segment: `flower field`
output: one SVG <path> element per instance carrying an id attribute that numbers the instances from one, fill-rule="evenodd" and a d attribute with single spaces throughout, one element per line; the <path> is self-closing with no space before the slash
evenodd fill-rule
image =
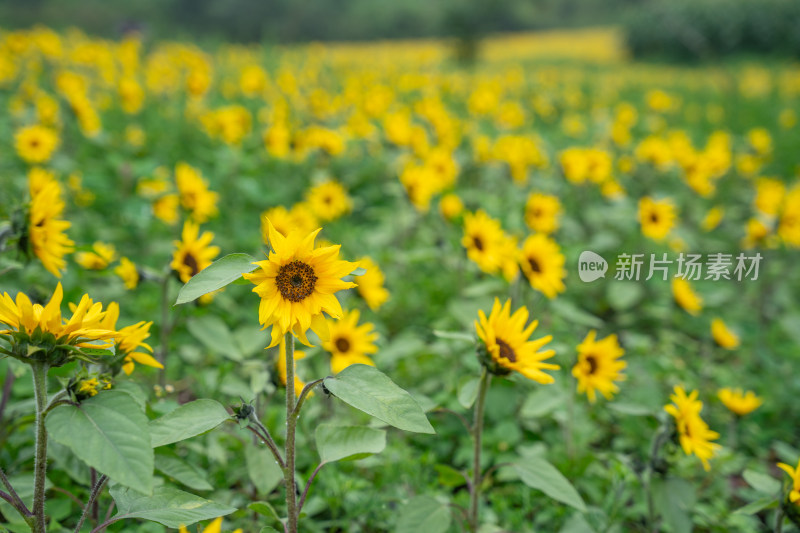
<path id="1" fill-rule="evenodd" d="M 724 532 L 797 531 L 800 527 L 800 305 L 800 180 L 800 66 L 788 60 L 738 58 L 692 66 L 631 60 L 617 30 L 606 28 L 494 36 L 482 43 L 476 62 L 461 62 L 448 40 L 260 46 L 151 41 L 134 35 L 114 41 L 38 27 L 0 34 L 0 527 L 5 532 L 469 532 Z"/>

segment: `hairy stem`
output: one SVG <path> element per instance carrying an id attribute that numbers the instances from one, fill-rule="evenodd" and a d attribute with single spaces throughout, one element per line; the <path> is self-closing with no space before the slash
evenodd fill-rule
<path id="1" fill-rule="evenodd" d="M 75 529 L 75 533 L 79 533 L 89 513 L 97 508 L 95 505 L 98 497 L 104 486 L 108 478 L 107 476 L 103 475 L 96 481 L 93 487 L 88 500 L 84 508 L 83 512 Z"/>
<path id="2" fill-rule="evenodd" d="M 491 381 L 491 375 L 484 366 L 482 372 L 477 399 L 475 405 L 473 426 L 472 430 L 474 442 L 473 467 L 473 474 L 469 515 L 469 520 L 472 531 L 477 532 L 479 524 L 480 489 L 482 480 L 481 473 L 481 454 L 482 438 L 485 404 L 487 392 Z"/>
<path id="3" fill-rule="evenodd" d="M 161 300 L 160 304 L 161 310 L 161 318 L 159 332 L 159 349 L 157 357 L 162 366 L 165 367 L 165 362 L 167 351 L 167 345 L 169 333 L 169 327 L 168 323 L 169 317 L 169 281 L 171 274 L 169 270 L 161 280 Z M 166 384 L 166 379 L 165 368 L 159 369 L 159 384 L 163 389 Z"/>
<path id="4" fill-rule="evenodd" d="M 297 533 L 297 523 L 298 517 L 296 495 L 295 472 L 295 437 L 297 417 L 293 415 L 296 403 L 294 380 L 294 339 L 291 332 L 287 332 L 281 344 L 282 355 L 285 357 L 286 369 L 286 435 L 285 450 L 286 466 L 284 470 L 284 475 L 286 487 L 287 523 L 286 527 L 288 533 Z"/>
<path id="5" fill-rule="evenodd" d="M 310 487 L 314 480 L 316 476 L 323 466 L 328 463 L 321 462 L 315 469 L 306 484 L 302 495 L 299 501 L 297 510 L 298 516 L 301 511 L 304 504 L 309 491 Z"/>
<path id="6" fill-rule="evenodd" d="M 47 462 L 47 435 L 45 423 L 47 400 L 47 380 L 48 364 L 43 362 L 34 362 L 32 366 L 36 409 L 36 417 L 35 426 L 36 430 L 35 445 L 34 488 L 33 508 L 34 522 L 34 533 L 46 533 L 45 502 L 45 489 Z"/>
<path id="7" fill-rule="evenodd" d="M 13 487 L 1 467 L 0 469 L 0 480 L 9 492 L 7 493 L 8 498 L 2 497 L 7 501 L 25 518 L 29 525 L 32 523 L 29 519 L 33 514 L 27 507 L 21 499 Z"/>

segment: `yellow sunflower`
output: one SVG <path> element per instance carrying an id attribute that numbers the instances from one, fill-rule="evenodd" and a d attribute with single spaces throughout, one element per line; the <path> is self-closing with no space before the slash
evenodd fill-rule
<path id="1" fill-rule="evenodd" d="M 180 202 L 179 196 L 176 194 L 166 194 L 153 201 L 152 208 L 154 216 L 163 222 L 169 225 L 173 225 L 178 222 L 179 216 L 178 210 Z"/>
<path id="2" fill-rule="evenodd" d="M 718 391 L 718 397 L 729 410 L 739 416 L 743 416 L 752 412 L 762 405 L 763 401 L 752 391 L 743 392 L 740 388 L 733 389 L 729 388 L 723 388 Z"/>
<path id="3" fill-rule="evenodd" d="M 701 461 L 706 472 L 710 469 L 709 461 L 721 446 L 710 441 L 716 440 L 720 435 L 716 432 L 712 431 L 700 416 L 703 404 L 697 398 L 698 394 L 696 390 L 687 395 L 683 387 L 674 386 L 674 394 L 669 397 L 674 404 L 669 404 L 664 407 L 665 411 L 674 417 L 680 443 L 686 455 L 695 454 Z"/>
<path id="4" fill-rule="evenodd" d="M 557 243 L 543 234 L 538 233 L 528 237 L 524 242 L 519 253 L 519 262 L 525 275 L 533 288 L 541 292 L 548 298 L 553 299 L 557 294 L 565 291 L 564 279 L 567 273 L 564 267 L 565 260 Z"/>
<path id="5" fill-rule="evenodd" d="M 285 237 L 288 236 L 291 231 L 296 230 L 304 234 L 309 233 L 318 227 L 316 217 L 306 202 L 296 203 L 290 210 L 283 206 L 277 206 L 264 211 L 261 216 L 261 223 L 262 239 L 265 244 L 269 244 L 268 225 L 266 220 L 270 221 L 278 232 Z"/>
<path id="6" fill-rule="evenodd" d="M 47 162 L 60 142 L 56 131 L 50 128 L 38 125 L 34 125 L 23 128 L 16 133 L 15 138 L 15 147 L 18 154 L 26 162 L 35 164 Z"/>
<path id="7" fill-rule="evenodd" d="M 137 287 L 139 280 L 139 274 L 136 265 L 126 257 L 122 257 L 120 260 L 120 264 L 114 269 L 114 273 L 118 275 L 122 280 L 127 290 L 132 290 Z"/>
<path id="8" fill-rule="evenodd" d="M 78 264 L 84 268 L 90 270 L 103 270 L 115 259 L 116 251 L 113 245 L 97 241 L 93 244 L 92 251 L 77 253 L 75 259 Z"/>
<path id="9" fill-rule="evenodd" d="M 491 218 L 484 210 L 479 210 L 475 213 L 466 213 L 464 220 L 464 233 L 461 243 L 466 248 L 468 258 L 476 263 L 481 270 L 489 274 L 494 274 L 502 271 L 506 279 L 512 279 L 517 272 L 516 259 L 516 244 L 513 238 L 505 234 L 498 220 Z"/>
<path id="10" fill-rule="evenodd" d="M 381 307 L 390 297 L 389 291 L 385 287 L 385 276 L 377 264 L 368 257 L 364 257 L 359 260 L 359 266 L 367 271 L 366 273 L 357 277 L 358 291 L 371 310 L 375 311 Z"/>
<path id="11" fill-rule="evenodd" d="M 730 330 L 722 319 L 718 318 L 712 319 L 711 328 L 712 337 L 718 345 L 726 349 L 732 350 L 736 348 L 740 345 L 740 340 L 737 334 Z"/>
<path id="12" fill-rule="evenodd" d="M 222 527 L 223 517 L 218 517 L 201 530 L 198 527 L 198 533 L 219 533 L 222 531 Z M 189 533 L 189 530 L 185 526 L 181 525 L 179 529 L 178 533 Z M 232 533 L 242 533 L 242 529 L 240 528 L 233 531 Z"/>
<path id="13" fill-rule="evenodd" d="M 596 331 L 592 329 L 578 348 L 578 361 L 572 370 L 572 374 L 578 381 L 577 389 L 579 393 L 586 393 L 591 403 L 595 403 L 597 390 L 609 401 L 619 389 L 615 382 L 627 379 L 622 371 L 628 364 L 620 359 L 624 354 L 624 350 L 620 347 L 616 334 L 610 335 L 600 340 L 596 340 Z"/>
<path id="14" fill-rule="evenodd" d="M 111 302 L 108 307 L 100 324 L 107 329 L 115 331 L 114 338 L 117 356 L 124 356 L 122 368 L 126 375 L 130 375 L 133 371 L 136 363 L 161 369 L 165 367 L 151 355 L 153 350 L 144 340 L 150 336 L 149 330 L 153 322 L 140 322 L 117 330 L 116 325 L 119 315 L 119 305 L 115 302 Z M 143 349 L 143 351 L 136 350 Z"/>
<path id="15" fill-rule="evenodd" d="M 559 219 L 562 209 L 558 196 L 534 193 L 527 198 L 525 210 L 525 222 L 531 229 L 537 232 L 548 234 L 555 232 L 559 226 Z"/>
<path id="16" fill-rule="evenodd" d="M 42 183 L 31 182 L 31 201 L 29 213 L 29 224 L 28 237 L 32 251 L 39 259 L 47 270 L 57 277 L 61 277 L 61 271 L 67 266 L 64 256 L 74 251 L 74 242 L 68 238 L 65 232 L 71 225 L 69 221 L 59 220 L 64 208 L 60 186 L 55 180 Z"/>
<path id="17" fill-rule="evenodd" d="M 346 191 L 342 185 L 335 181 L 329 180 L 312 187 L 307 194 L 307 200 L 312 211 L 319 220 L 325 222 L 334 220 L 349 212 L 352 208 L 352 202 Z"/>
<path id="18" fill-rule="evenodd" d="M 305 236 L 298 231 L 293 231 L 286 237 L 280 234 L 268 220 L 269 243 L 272 249 L 267 260 L 254 263 L 260 267 L 254 272 L 242 275 L 257 286 L 252 290 L 260 296 L 259 321 L 265 328 L 273 325 L 271 346 L 276 345 L 284 334 L 291 331 L 305 344 L 309 345 L 305 332 L 310 328 L 323 340 L 327 339 L 328 328 L 323 312 L 335 318 L 342 317 L 342 309 L 335 295 L 336 291 L 356 287 L 355 283 L 340 280 L 358 267 L 357 263 L 338 260 L 340 245 L 315 248 L 314 241 L 321 228 Z"/>
<path id="19" fill-rule="evenodd" d="M 675 301 L 685 310 L 692 315 L 697 316 L 702 309 L 703 305 L 703 299 L 693 290 L 689 281 L 682 278 L 673 278 L 671 282 L 671 288 Z"/>
<path id="20" fill-rule="evenodd" d="M 220 247 L 210 245 L 215 235 L 211 232 L 205 232 L 199 237 L 199 225 L 187 220 L 184 224 L 181 240 L 172 241 L 176 248 L 170 267 L 176 272 L 183 283 L 187 282 L 195 275 L 210 265 L 220 252 Z"/>
<path id="21" fill-rule="evenodd" d="M 180 197 L 180 201 L 184 208 L 190 211 L 192 219 L 199 224 L 205 222 L 210 218 L 218 214 L 217 203 L 219 195 L 215 192 L 210 191 L 206 182 L 199 171 L 186 163 L 181 162 L 176 165 L 175 174 L 176 182 Z"/>
<path id="22" fill-rule="evenodd" d="M 511 299 L 507 300 L 503 306 L 496 298 L 488 319 L 482 310 L 479 310 L 479 320 L 475 322 L 477 334 L 483 342 L 489 357 L 484 363 L 491 372 L 500 375 L 506 375 L 512 370 L 518 372 L 527 378 L 542 384 L 554 383 L 554 378 L 542 370 L 559 370 L 559 365 L 544 362 L 556 353 L 551 349 L 538 351 L 553 338 L 549 335 L 535 340 L 529 340 L 538 324 L 538 319 L 528 324 L 529 310 L 524 306 L 511 314 Z"/>
<path id="23" fill-rule="evenodd" d="M 377 352 L 377 346 L 373 343 L 378 337 L 377 333 L 372 332 L 374 326 L 371 322 L 358 325 L 360 314 L 358 310 L 354 310 L 345 313 L 341 319 L 329 322 L 329 328 L 330 338 L 321 346 L 331 354 L 331 369 L 334 374 L 338 373 L 353 364 L 363 364 L 371 366 L 376 366 L 368 354 L 373 354 Z"/>
<path id="24" fill-rule="evenodd" d="M 794 468 L 787 464 L 783 463 L 778 463 L 777 466 L 786 472 L 790 477 L 792 481 L 792 484 L 789 495 L 789 501 L 800 506 L 800 461 L 798 461 L 797 467 Z"/>
<path id="25" fill-rule="evenodd" d="M 669 199 L 657 201 L 649 197 L 645 197 L 640 200 L 638 216 L 642 233 L 646 236 L 657 241 L 661 241 L 667 236 L 674 226 L 677 215 L 676 208 L 673 202 Z"/>
<path id="26" fill-rule="evenodd" d="M 451 193 L 443 196 L 440 201 L 439 206 L 440 212 L 445 219 L 452 220 L 461 214 L 464 208 L 464 204 L 458 195 Z"/>

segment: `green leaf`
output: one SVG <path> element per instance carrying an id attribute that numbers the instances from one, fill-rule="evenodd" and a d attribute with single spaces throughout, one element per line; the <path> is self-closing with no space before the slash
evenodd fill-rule
<path id="1" fill-rule="evenodd" d="M 457 398 L 460 405 L 466 409 L 469 409 L 474 403 L 477 397 L 479 382 L 480 384 L 480 379 L 467 377 L 466 379 L 462 379 L 458 389 Z"/>
<path id="2" fill-rule="evenodd" d="M 540 490 L 550 497 L 575 508 L 586 513 L 586 506 L 581 496 L 567 479 L 551 464 L 542 458 L 534 457 L 528 457 L 524 461 L 514 465 L 521 480 L 529 487 Z"/>
<path id="3" fill-rule="evenodd" d="M 608 284 L 607 289 L 607 298 L 610 306 L 617 311 L 623 311 L 631 308 L 641 300 L 644 295 L 644 290 L 641 284 L 633 281 L 615 281 Z"/>
<path id="4" fill-rule="evenodd" d="M 585 326 L 593 328 L 601 328 L 604 324 L 603 320 L 581 309 L 574 304 L 562 299 L 556 299 L 549 302 L 553 313 L 573 324 Z"/>
<path id="5" fill-rule="evenodd" d="M 362 458 L 382 452 L 386 445 L 386 431 L 374 428 L 351 426 L 340 426 L 325 424 L 317 425 L 315 433 L 316 443 L 322 462 L 327 463 L 342 460 L 353 460 Z"/>
<path id="6" fill-rule="evenodd" d="M 184 461 L 175 455 L 156 454 L 155 459 L 155 468 L 159 471 L 185 486 L 195 490 L 206 491 L 214 489 L 206 479 L 205 473 L 201 470 L 193 465 Z"/>
<path id="7" fill-rule="evenodd" d="M 324 385 L 330 393 L 350 405 L 392 426 L 408 431 L 431 434 L 435 433 L 423 411 L 414 399 L 406 391 L 399 387 L 387 376 L 372 366 L 357 364 L 348 367 L 337 375 L 325 378 Z"/>
<path id="8" fill-rule="evenodd" d="M 109 491 L 116 504 L 118 512 L 112 519 L 113 522 L 125 519 L 137 518 L 157 522 L 169 528 L 178 528 L 182 525 L 188 526 L 202 520 L 212 519 L 235 512 L 236 508 L 216 503 L 198 496 L 167 486 L 155 487 L 152 496 L 147 496 L 126 488 L 115 486 Z"/>
<path id="9" fill-rule="evenodd" d="M 146 407 L 147 399 L 147 395 L 140 385 L 131 381 L 124 381 L 122 382 L 116 382 L 113 388 L 114 390 L 124 392 L 130 395 L 131 397 L 140 407 L 144 411 Z"/>
<path id="10" fill-rule="evenodd" d="M 447 507 L 433 498 L 425 496 L 417 496 L 406 503 L 400 510 L 400 514 L 396 528 L 394 533 L 444 533 L 449 529 L 451 521 L 451 514 Z"/>
<path id="11" fill-rule="evenodd" d="M 367 270 L 362 267 L 359 267 L 350 273 L 351 276 L 362 276 L 367 273 Z"/>
<path id="12" fill-rule="evenodd" d="M 655 479 L 652 486 L 654 503 L 660 514 L 675 533 L 690 533 L 693 529 L 693 524 L 690 512 L 696 500 L 695 490 L 693 486 L 685 480 L 677 478 L 668 478 L 663 480 Z"/>
<path id="13" fill-rule="evenodd" d="M 183 405 L 161 417 L 149 422 L 149 427 L 153 448 L 184 440 L 206 432 L 216 427 L 231 417 L 226 410 L 220 403 L 210 399 L 201 399 Z"/>
<path id="14" fill-rule="evenodd" d="M 129 393 L 111 390 L 102 392 L 82 402 L 80 406 L 66 405 L 55 408 L 47 417 L 46 424 L 50 437 L 69 448 L 81 460 L 118 483 L 148 494 L 152 489 L 154 458 L 146 416 Z"/>
<path id="15" fill-rule="evenodd" d="M 443 464 L 434 465 L 434 469 L 438 474 L 438 483 L 448 488 L 452 488 L 464 485 L 466 484 L 466 479 L 462 473 L 450 466 Z"/>
<path id="16" fill-rule="evenodd" d="M 607 405 L 609 409 L 616 411 L 622 414 L 633 416 L 651 416 L 655 414 L 654 410 L 644 405 L 632 403 L 610 402 Z"/>
<path id="17" fill-rule="evenodd" d="M 183 286 L 179 292 L 175 305 L 191 302 L 203 295 L 214 291 L 226 286 L 240 278 L 243 273 L 253 272 L 258 266 L 251 263 L 257 260 L 248 254 L 240 253 L 227 255 L 211 264 L 194 276 Z"/>
<path id="18" fill-rule="evenodd" d="M 260 529 L 259 533 L 279 533 L 278 530 L 275 529 L 269 526 L 265 526 Z"/>
<path id="19" fill-rule="evenodd" d="M 280 518 L 278 515 L 276 510 L 268 502 L 262 501 L 257 501 L 249 504 L 248 507 L 251 510 L 266 517 L 274 519 L 280 522 Z"/>
<path id="20" fill-rule="evenodd" d="M 264 445 L 256 445 L 249 442 L 245 446 L 245 460 L 249 477 L 258 491 L 259 495 L 266 496 L 283 480 L 283 472 L 269 449 Z"/>
<path id="21" fill-rule="evenodd" d="M 734 511 L 735 514 L 753 515 L 765 509 L 775 507 L 778 505 L 779 501 L 777 497 L 771 496 L 773 497 L 764 497 L 750 503 Z"/>
<path id="22" fill-rule="evenodd" d="M 201 317 L 193 317 L 187 321 L 187 327 L 192 335 L 202 343 L 207 348 L 213 352 L 235 361 L 242 361 L 244 357 L 236 340 L 229 328 L 221 318 L 213 315 L 206 315 Z"/>
<path id="23" fill-rule="evenodd" d="M 469 343 L 475 343 L 477 338 L 473 335 L 462 332 L 456 331 L 450 331 L 434 330 L 433 334 L 437 337 L 446 339 L 463 341 Z"/>
<path id="24" fill-rule="evenodd" d="M 752 488 L 760 492 L 768 494 L 776 494 L 780 491 L 782 486 L 780 481 L 766 474 L 751 470 L 748 469 L 743 472 L 743 478 Z"/>

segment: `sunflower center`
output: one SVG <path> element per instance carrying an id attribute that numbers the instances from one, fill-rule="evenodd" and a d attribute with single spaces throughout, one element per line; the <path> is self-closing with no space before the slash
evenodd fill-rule
<path id="1" fill-rule="evenodd" d="M 303 262 L 296 260 L 280 267 L 276 280 L 277 287 L 283 298 L 298 303 L 313 293 L 317 278 L 311 266 Z"/>
<path id="2" fill-rule="evenodd" d="M 483 251 L 483 243 L 480 237 L 474 235 L 473 239 L 473 243 L 476 248 L 480 251 Z"/>
<path id="3" fill-rule="evenodd" d="M 186 253 L 184 257 L 184 264 L 189 267 L 191 272 L 191 276 L 196 275 L 199 271 L 199 266 L 197 261 L 194 256 L 190 253 Z"/>
<path id="4" fill-rule="evenodd" d="M 339 337 L 341 338 L 336 339 L 335 344 L 336 347 L 339 352 L 344 353 L 348 352 L 350 348 L 350 344 L 349 340 Z"/>
<path id="5" fill-rule="evenodd" d="M 656 223 L 659 221 L 659 217 L 657 213 L 656 212 L 652 212 L 650 215 L 650 219 L 652 223 Z"/>
<path id="6" fill-rule="evenodd" d="M 531 257 L 528 257 L 527 259 L 532 272 L 537 273 L 541 273 L 541 268 L 538 262 L 535 258 Z"/>
<path id="7" fill-rule="evenodd" d="M 588 363 L 589 367 L 589 374 L 592 375 L 595 373 L 598 367 L 597 361 L 594 355 L 589 355 L 585 357 L 585 361 Z"/>
<path id="8" fill-rule="evenodd" d="M 504 358 L 511 362 L 516 362 L 516 354 L 512 347 L 507 343 L 501 339 L 497 338 L 496 342 L 499 347 L 499 357 Z"/>

